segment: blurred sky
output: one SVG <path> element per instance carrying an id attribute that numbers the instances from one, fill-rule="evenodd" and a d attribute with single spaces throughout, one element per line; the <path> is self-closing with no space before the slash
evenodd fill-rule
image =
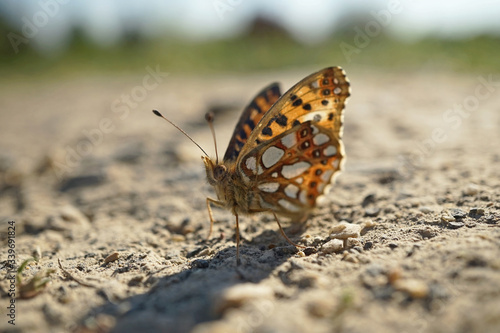
<path id="1" fill-rule="evenodd" d="M 387 11 L 393 3 L 399 3 L 401 10 L 391 16 L 385 31 L 399 39 L 412 40 L 428 36 L 451 38 L 465 38 L 483 34 L 500 35 L 500 0 L 479 0 L 475 1 L 463 0 L 348 0 L 274 0 L 78 0 L 1 0 L 0 5 L 0 16 L 7 26 L 18 31 L 29 31 L 33 27 L 37 30 L 30 39 L 34 41 L 34 45 L 39 51 L 51 52 L 63 50 L 71 35 L 72 29 L 79 27 L 95 42 L 103 46 L 112 45 L 120 41 L 126 31 L 135 32 L 146 37 L 153 37 L 166 34 L 191 40 L 205 40 L 231 37 L 243 34 L 257 16 L 265 17 L 283 26 L 297 40 L 304 43 L 317 43 L 325 39 L 342 23 L 352 17 L 373 16 L 373 12 Z"/>

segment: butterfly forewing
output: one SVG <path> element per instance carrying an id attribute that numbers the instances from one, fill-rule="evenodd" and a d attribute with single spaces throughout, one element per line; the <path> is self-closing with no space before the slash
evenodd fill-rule
<path id="1" fill-rule="evenodd" d="M 224 157 L 224 161 L 232 161 L 236 160 L 241 150 L 244 146 L 254 129 L 266 113 L 279 98 L 281 94 L 280 95 L 279 83 L 273 83 L 265 88 L 257 94 L 248 106 L 244 110 L 237 123 Z"/>
<path id="2" fill-rule="evenodd" d="M 350 95 L 350 85 L 344 71 L 339 67 L 330 67 L 310 75 L 295 85 L 282 96 L 262 118 L 253 131 L 247 143 L 242 150 L 247 151 L 255 148 L 259 143 L 271 140 L 282 133 L 299 124 L 309 120 L 316 122 L 321 122 L 322 126 L 329 128 L 336 132 L 339 128 L 339 137 L 341 136 L 342 118 L 342 112 L 344 108 L 346 100 Z"/>

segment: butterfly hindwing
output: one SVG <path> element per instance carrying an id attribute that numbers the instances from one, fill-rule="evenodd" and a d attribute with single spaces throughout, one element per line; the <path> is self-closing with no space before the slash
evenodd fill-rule
<path id="1" fill-rule="evenodd" d="M 279 98 L 281 94 L 278 82 L 274 83 L 265 88 L 257 94 L 248 106 L 246 107 L 237 123 L 224 157 L 224 161 L 228 161 L 228 162 L 236 160 L 241 150 L 244 146 L 254 129 L 266 113 Z"/>
<path id="2" fill-rule="evenodd" d="M 265 209 L 269 209 L 282 214 L 290 215 L 311 210 L 316 204 L 316 199 L 325 192 L 326 187 L 331 181 L 333 175 L 341 168 L 344 152 L 342 143 L 329 129 L 311 121 L 307 121 L 293 127 L 266 144 L 259 146 L 241 158 L 239 170 L 248 184 L 258 189 L 258 200 L 255 204 Z"/>

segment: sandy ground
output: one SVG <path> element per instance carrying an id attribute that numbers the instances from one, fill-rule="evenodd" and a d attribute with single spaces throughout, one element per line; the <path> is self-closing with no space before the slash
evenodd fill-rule
<path id="1" fill-rule="evenodd" d="M 142 75 L 118 77 L 92 77 L 45 82 L 4 82 L 0 84 L 0 126 L 1 310 L 0 331 L 7 332 L 189 332 L 500 332 L 500 83 L 500 77 L 428 72 L 388 73 L 346 68 L 354 90 L 345 114 L 346 168 L 325 201 L 302 230 L 286 226 L 290 238 L 308 247 L 300 252 L 283 240 L 271 216 L 261 215 L 242 218 L 242 266 L 235 266 L 234 218 L 226 211 L 215 209 L 216 222 L 213 239 L 206 241 L 209 224 L 204 198 L 214 195 L 206 181 L 199 150 L 181 134 L 150 113 L 156 107 L 191 134 L 208 152 L 213 153 L 212 141 L 203 116 L 208 109 L 216 111 L 216 128 L 221 154 L 242 108 L 259 89 L 273 81 L 280 81 L 285 89 L 319 67 L 302 70 L 238 76 L 203 77 L 171 75 L 149 79 L 147 69 Z M 29 257 L 40 257 L 22 273 L 24 284 L 35 275 L 54 270 L 45 289 L 28 299 L 17 299 L 15 326 L 8 324 L 8 252 L 8 221 L 15 221 L 16 265 Z M 344 226 L 355 234 L 344 244 L 336 239 Z"/>

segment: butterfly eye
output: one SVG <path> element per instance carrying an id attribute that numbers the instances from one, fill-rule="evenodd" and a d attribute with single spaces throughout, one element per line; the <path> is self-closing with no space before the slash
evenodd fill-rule
<path id="1" fill-rule="evenodd" d="M 223 165 L 217 165 L 214 169 L 213 175 L 216 180 L 221 180 L 226 176 L 227 172 L 227 168 Z"/>

